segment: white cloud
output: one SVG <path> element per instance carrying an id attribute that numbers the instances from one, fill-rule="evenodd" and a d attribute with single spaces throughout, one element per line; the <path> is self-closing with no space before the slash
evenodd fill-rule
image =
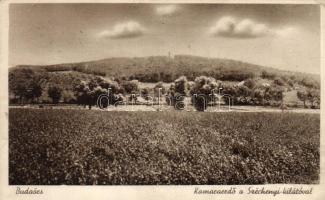
<path id="1" fill-rule="evenodd" d="M 157 6 L 156 9 L 156 13 L 161 16 L 169 16 L 175 13 L 179 10 L 179 7 L 176 5 L 160 5 L 162 6 Z"/>
<path id="2" fill-rule="evenodd" d="M 99 36 L 103 38 L 119 39 L 126 38 L 133 38 L 138 37 L 144 34 L 145 30 L 145 28 L 141 26 L 142 25 L 135 21 L 127 21 L 129 22 L 120 23 L 115 25 L 112 29 L 108 30 L 105 30 L 100 33 Z"/>
<path id="3" fill-rule="evenodd" d="M 238 20 L 232 17 L 223 17 L 216 22 L 216 24 L 211 27 L 209 31 L 210 35 L 215 36 L 229 37 L 240 38 L 255 38 L 264 36 L 270 33 L 270 29 L 264 24 L 260 23 L 258 23 L 250 19 L 248 19 Z"/>

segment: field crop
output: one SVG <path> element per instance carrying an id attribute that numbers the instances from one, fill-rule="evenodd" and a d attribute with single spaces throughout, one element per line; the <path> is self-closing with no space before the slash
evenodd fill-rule
<path id="1" fill-rule="evenodd" d="M 164 184 L 244 184 L 289 183 L 310 184 L 319 182 L 320 115 L 316 114 L 282 113 L 210 113 L 188 112 L 110 112 L 89 110 L 49 109 L 24 109 L 18 108 L 9 110 L 9 183 L 13 185 L 51 185 L 66 184 L 70 185 L 91 184 L 121 185 Z"/>

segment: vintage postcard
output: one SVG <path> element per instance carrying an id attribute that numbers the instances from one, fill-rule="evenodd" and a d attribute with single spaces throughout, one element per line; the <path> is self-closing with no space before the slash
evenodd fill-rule
<path id="1" fill-rule="evenodd" d="M 324 6 L 322 1 L 190 1 L 18 1 L 1 1 L 1 49 L 1 70 L 0 199 L 215 199 L 324 199 L 324 116 L 323 92 L 324 68 Z"/>

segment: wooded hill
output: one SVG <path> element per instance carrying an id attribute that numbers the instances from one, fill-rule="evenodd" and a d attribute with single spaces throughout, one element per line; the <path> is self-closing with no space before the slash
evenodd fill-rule
<path id="1" fill-rule="evenodd" d="M 155 88 L 162 87 L 172 99 L 176 99 L 180 95 L 190 96 L 191 92 L 209 94 L 213 89 L 223 88 L 223 92 L 234 96 L 234 104 L 255 105 L 281 105 L 284 99 L 293 96 L 289 100 L 290 104 L 297 106 L 300 99 L 306 107 L 306 100 L 310 101 L 310 106 L 318 108 L 320 100 L 320 77 L 312 74 L 284 71 L 243 62 L 224 59 L 213 59 L 191 56 L 179 55 L 172 58 L 160 56 L 136 58 L 112 58 L 96 61 L 77 63 L 40 66 L 21 65 L 9 69 L 9 90 L 11 103 L 62 103 L 94 104 L 98 95 L 107 93 L 108 88 L 114 88 L 115 95 L 122 99 L 128 99 L 131 93 L 141 93 L 144 97 L 154 93 Z"/>
<path id="2" fill-rule="evenodd" d="M 269 67 L 262 66 L 239 61 L 227 59 L 201 57 L 186 55 L 176 55 L 170 58 L 166 56 L 136 57 L 132 58 L 122 57 L 111 58 L 94 61 L 75 63 L 71 63 L 51 65 L 42 66 L 28 65 L 21 65 L 16 67 L 32 68 L 35 69 L 44 70 L 48 72 L 63 71 L 76 71 L 84 73 L 110 77 L 121 79 L 136 79 L 142 82 L 152 82 L 152 83 L 160 81 L 170 83 L 182 75 L 186 76 L 191 82 L 197 77 L 201 75 L 209 76 L 221 81 L 240 81 L 258 76 L 263 76 L 263 78 L 285 77 L 298 80 L 307 79 L 311 79 L 319 82 L 320 78 L 318 75 L 304 73 L 284 71 Z"/>

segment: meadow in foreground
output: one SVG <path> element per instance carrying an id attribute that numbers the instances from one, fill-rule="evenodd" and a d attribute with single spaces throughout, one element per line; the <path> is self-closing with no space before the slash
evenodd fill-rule
<path id="1" fill-rule="evenodd" d="M 15 108 L 9 110 L 9 184 L 18 185 L 30 184 L 34 185 L 81 184 L 129 185 L 158 184 L 248 184 L 289 183 L 310 184 L 319 182 L 319 164 L 320 116 L 316 114 L 282 113 L 222 113 L 188 112 L 112 112 L 80 110 L 30 109 Z"/>

